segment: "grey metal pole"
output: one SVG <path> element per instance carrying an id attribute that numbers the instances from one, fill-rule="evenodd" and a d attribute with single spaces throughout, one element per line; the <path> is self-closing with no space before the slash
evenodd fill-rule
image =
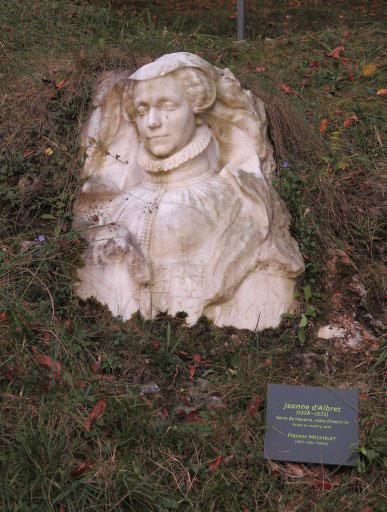
<path id="1" fill-rule="evenodd" d="M 237 40 L 242 40 L 246 39 L 246 0 L 237 0 Z"/>

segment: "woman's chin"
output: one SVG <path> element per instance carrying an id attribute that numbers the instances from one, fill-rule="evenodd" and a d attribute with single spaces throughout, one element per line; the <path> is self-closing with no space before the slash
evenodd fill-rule
<path id="1" fill-rule="evenodd" d="M 153 156 L 157 158 L 163 159 L 168 157 L 171 156 L 174 152 L 174 148 L 172 148 L 168 146 L 152 146 L 154 147 L 149 147 L 148 149 Z"/>

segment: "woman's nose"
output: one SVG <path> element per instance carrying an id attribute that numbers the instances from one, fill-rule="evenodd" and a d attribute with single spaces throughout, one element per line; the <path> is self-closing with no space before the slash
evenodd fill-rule
<path id="1" fill-rule="evenodd" d="M 161 127 L 161 121 L 159 109 L 155 107 L 151 107 L 149 110 L 148 119 L 148 126 L 151 128 L 157 128 Z"/>

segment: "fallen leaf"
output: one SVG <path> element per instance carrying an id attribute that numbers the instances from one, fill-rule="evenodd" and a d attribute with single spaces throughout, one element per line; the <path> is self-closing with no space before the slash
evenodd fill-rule
<path id="1" fill-rule="evenodd" d="M 309 68 L 314 68 L 316 69 L 320 67 L 320 63 L 316 60 L 314 60 L 309 62 Z"/>
<path id="2" fill-rule="evenodd" d="M 66 79 L 64 79 L 58 82 L 55 82 L 55 87 L 60 90 L 64 88 L 66 84 Z"/>
<path id="3" fill-rule="evenodd" d="M 37 241 L 33 241 L 27 240 L 28 241 L 23 241 L 21 245 L 21 252 L 23 253 L 27 251 L 32 247 L 37 244 Z"/>
<path id="4" fill-rule="evenodd" d="M 320 134 L 324 134 L 326 131 L 329 124 L 329 119 L 325 118 L 321 120 L 319 130 Z"/>
<path id="5" fill-rule="evenodd" d="M 73 470 L 71 474 L 76 477 L 81 475 L 90 468 L 90 464 L 86 462 L 78 462 L 77 467 Z"/>
<path id="6" fill-rule="evenodd" d="M 343 46 L 339 46 L 332 50 L 328 55 L 334 58 L 339 59 L 340 57 L 340 53 L 346 50 L 345 49 Z"/>
<path id="7" fill-rule="evenodd" d="M 17 368 L 13 367 L 14 368 L 10 368 L 6 369 L 5 374 L 5 378 L 10 381 L 13 380 L 14 377 L 18 375 L 18 371 Z"/>
<path id="8" fill-rule="evenodd" d="M 330 490 L 334 487 L 333 486 L 329 481 L 325 480 L 312 480 L 312 483 L 316 486 L 324 490 Z"/>
<path id="9" fill-rule="evenodd" d="M 112 382 L 116 380 L 115 379 L 114 375 L 101 374 L 97 374 L 93 376 L 94 381 L 95 380 Z"/>
<path id="10" fill-rule="evenodd" d="M 51 156 L 53 154 L 53 150 L 51 148 L 47 148 L 46 150 L 45 148 L 44 154 L 48 156 Z"/>
<path id="11" fill-rule="evenodd" d="M 23 154 L 23 158 L 26 158 L 35 154 L 36 154 L 36 150 L 30 149 L 28 150 L 26 150 Z"/>
<path id="12" fill-rule="evenodd" d="M 179 371 L 179 367 L 177 366 L 176 366 L 174 374 L 172 379 L 172 383 L 174 383 L 176 378 L 178 375 Z"/>
<path id="13" fill-rule="evenodd" d="M 91 370 L 93 374 L 95 374 L 99 372 L 101 368 L 102 358 L 99 354 L 97 360 L 92 362 L 91 365 Z"/>
<path id="14" fill-rule="evenodd" d="M 255 416 L 261 407 L 263 403 L 263 402 L 262 398 L 258 397 L 253 397 L 250 401 L 247 407 L 247 414 L 251 417 Z"/>
<path id="15" fill-rule="evenodd" d="M 200 363 L 202 362 L 202 358 L 200 354 L 195 354 L 197 353 L 193 354 L 192 358 L 194 362 L 199 364 Z"/>
<path id="16" fill-rule="evenodd" d="M 190 422 L 194 422 L 199 423 L 203 422 L 203 420 L 196 409 L 189 412 L 184 416 L 186 416 L 186 420 Z"/>
<path id="17" fill-rule="evenodd" d="M 159 413 L 159 414 L 163 419 L 167 419 L 169 417 L 169 413 L 168 413 L 167 409 L 163 408 Z"/>
<path id="18" fill-rule="evenodd" d="M 218 468 L 224 458 L 224 456 L 222 455 L 218 455 L 215 460 L 210 464 L 209 469 L 211 473 L 215 473 L 215 472 Z"/>
<path id="19" fill-rule="evenodd" d="M 161 345 L 160 342 L 156 341 L 153 341 L 152 344 L 153 347 L 156 351 L 160 349 Z"/>
<path id="20" fill-rule="evenodd" d="M 294 90 L 289 86 L 285 84 L 281 84 L 279 88 L 280 90 L 286 94 L 289 94 L 294 93 Z"/>
<path id="21" fill-rule="evenodd" d="M 6 311 L 2 311 L 1 313 L 0 311 L 0 322 L 6 322 L 8 319 L 8 313 Z"/>
<path id="22" fill-rule="evenodd" d="M 88 417 L 86 418 L 84 422 L 84 426 L 87 430 L 91 430 L 92 427 L 97 420 L 102 416 L 105 411 L 106 407 L 106 402 L 104 399 L 100 399 L 96 403 Z"/>
<path id="23" fill-rule="evenodd" d="M 61 369 L 61 364 L 57 361 L 53 360 L 50 356 L 40 353 L 36 347 L 35 346 L 31 348 L 37 362 L 43 366 L 47 367 L 48 369 L 52 370 L 54 380 L 58 380 L 60 379 Z"/>
<path id="24" fill-rule="evenodd" d="M 372 508 L 374 507 L 366 506 L 362 508 L 360 512 L 373 512 L 374 509 Z"/>
<path id="25" fill-rule="evenodd" d="M 193 366 L 189 366 L 190 381 L 191 380 L 195 379 L 194 378 L 196 367 L 196 365 L 191 365 Z"/>
<path id="26" fill-rule="evenodd" d="M 152 408 L 153 404 L 152 400 L 148 399 L 144 396 L 141 397 L 141 398 L 147 406 L 148 408 Z"/>
<path id="27" fill-rule="evenodd" d="M 305 472 L 303 468 L 300 464 L 286 463 L 286 466 L 288 470 L 288 473 L 292 476 L 299 477 L 303 477 L 305 476 Z"/>
<path id="28" fill-rule="evenodd" d="M 234 454 L 232 454 L 228 456 L 224 459 L 224 464 L 227 465 L 234 459 Z"/>
<path id="29" fill-rule="evenodd" d="M 345 119 L 343 123 L 344 128 L 348 128 L 349 127 L 354 123 L 358 121 L 358 116 L 357 118 L 356 114 Z"/>
<path id="30" fill-rule="evenodd" d="M 71 319 L 66 319 L 64 322 L 65 327 L 68 332 L 72 332 L 73 328 L 73 323 Z"/>
<path id="31" fill-rule="evenodd" d="M 387 89 L 383 88 L 384 89 L 380 89 L 377 91 L 377 95 L 380 96 L 386 96 L 387 94 Z"/>
<path id="32" fill-rule="evenodd" d="M 42 338 L 43 336 L 43 340 L 47 343 L 51 341 L 51 334 L 48 330 L 44 330 L 43 333 Z"/>
<path id="33" fill-rule="evenodd" d="M 261 73 L 265 71 L 267 69 L 263 66 L 258 66 L 255 68 L 256 72 Z"/>
<path id="34" fill-rule="evenodd" d="M 376 71 L 377 67 L 374 63 L 371 63 L 364 66 L 363 65 L 362 72 L 363 76 L 364 76 L 368 77 L 373 75 Z"/>
<path id="35" fill-rule="evenodd" d="M 281 465 L 275 462 L 269 460 L 269 465 L 273 473 L 282 473 L 283 471 L 283 469 Z"/>

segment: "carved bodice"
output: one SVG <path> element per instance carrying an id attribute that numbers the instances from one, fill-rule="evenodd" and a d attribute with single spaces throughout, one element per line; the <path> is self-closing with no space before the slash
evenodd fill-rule
<path id="1" fill-rule="evenodd" d="M 156 263 L 153 256 L 157 254 L 157 262 L 163 264 L 167 261 L 172 264 L 183 259 L 192 259 L 194 254 L 201 258 L 205 258 L 203 252 L 208 248 L 215 235 L 215 231 L 222 228 L 223 213 L 237 201 L 232 185 L 220 176 L 208 172 L 197 178 L 167 186 L 145 183 L 132 188 L 115 201 L 116 222 L 128 229 L 152 263 Z"/>

